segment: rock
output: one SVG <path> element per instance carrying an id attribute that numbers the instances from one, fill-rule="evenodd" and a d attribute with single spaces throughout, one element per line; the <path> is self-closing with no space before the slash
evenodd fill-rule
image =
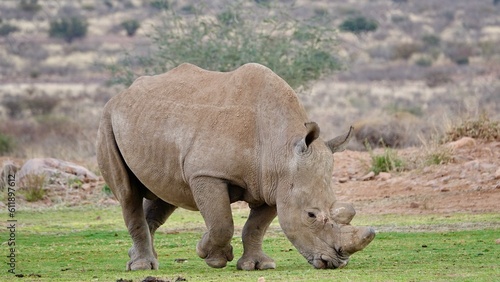
<path id="1" fill-rule="evenodd" d="M 410 208 L 419 208 L 419 204 L 415 202 L 411 202 L 413 203 L 410 203 Z"/>
<path id="2" fill-rule="evenodd" d="M 259 277 L 257 281 L 260 282 L 265 282 L 266 281 L 264 277 Z"/>
<path id="3" fill-rule="evenodd" d="M 70 162 L 52 158 L 36 158 L 26 161 L 18 172 L 17 179 L 20 184 L 27 175 L 46 175 L 51 181 L 56 182 L 67 183 L 71 179 L 77 179 L 84 183 L 93 182 L 97 181 L 99 179 L 95 174 L 84 167 Z"/>
<path id="4" fill-rule="evenodd" d="M 341 183 L 345 183 L 350 179 L 347 177 L 340 177 L 339 179 L 338 177 L 338 182 Z"/>
<path id="5" fill-rule="evenodd" d="M 382 181 L 386 181 L 390 179 L 393 176 L 389 173 L 385 172 L 380 172 L 378 176 L 377 177 L 378 179 Z"/>
<path id="6" fill-rule="evenodd" d="M 462 138 L 456 141 L 451 142 L 446 144 L 447 147 L 454 150 L 457 149 L 474 146 L 476 145 L 476 140 L 470 137 L 462 137 Z"/>
<path id="7" fill-rule="evenodd" d="M 500 179 L 500 166 L 496 171 L 494 175 L 495 179 Z"/>
<path id="8" fill-rule="evenodd" d="M 0 189 L 9 186 L 9 180 L 16 180 L 15 177 L 17 170 L 18 172 L 18 168 L 12 161 L 8 160 L 3 162 L 2 170 L 0 172 Z M 14 179 L 8 179 L 10 175 L 11 178 L 14 177 Z"/>
<path id="9" fill-rule="evenodd" d="M 479 170 L 480 166 L 480 164 L 478 160 L 471 160 L 473 161 L 466 162 L 463 166 L 468 169 L 470 169 Z"/>
<path id="10" fill-rule="evenodd" d="M 496 239 L 495 242 L 496 244 L 500 244 L 500 238 L 498 239 Z"/>
<path id="11" fill-rule="evenodd" d="M 370 172 L 362 177 L 361 180 L 364 181 L 370 180 L 374 178 L 375 177 L 375 173 L 372 171 L 370 171 Z"/>

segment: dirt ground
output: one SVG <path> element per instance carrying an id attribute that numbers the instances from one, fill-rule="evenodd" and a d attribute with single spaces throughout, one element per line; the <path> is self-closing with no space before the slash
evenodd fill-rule
<path id="1" fill-rule="evenodd" d="M 436 213 L 441 214 L 461 212 L 474 213 L 481 213 L 500 212 L 500 142 L 486 143 L 476 142 L 451 151 L 451 162 L 446 164 L 423 166 L 407 171 L 392 173 L 385 178 L 378 176 L 363 180 L 367 173 L 371 164 L 370 154 L 366 152 L 346 151 L 335 154 L 335 166 L 333 174 L 338 200 L 352 202 L 359 213 L 382 214 L 413 214 Z M 409 148 L 396 151 L 403 159 L 413 159 L 425 153 L 422 149 Z M 378 150 L 373 154 L 382 154 Z"/>
<path id="2" fill-rule="evenodd" d="M 500 142 L 485 143 L 476 141 L 471 144 L 467 144 L 450 152 L 451 160 L 448 164 L 430 165 L 415 165 L 415 167 L 403 172 L 393 172 L 388 175 L 369 177 L 368 173 L 371 165 L 371 158 L 370 153 L 349 150 L 335 154 L 335 167 L 333 173 L 333 184 L 336 190 L 338 200 L 353 203 L 359 214 L 443 214 L 460 212 L 475 213 L 489 213 L 500 212 Z M 103 190 L 104 181 L 98 182 L 68 185 L 57 183 L 45 186 L 46 194 L 42 200 L 35 202 L 28 202 L 24 200 L 22 194 L 18 193 L 17 203 L 19 207 L 32 208 L 40 208 L 58 205 L 66 206 L 87 205 L 119 205 L 111 196 L 106 196 Z M 394 149 L 398 156 L 410 163 L 422 158 L 425 153 L 423 148 L 407 148 L 405 149 Z M 377 149 L 372 153 L 376 155 L 383 153 L 383 149 Z M 18 165 L 22 164 L 23 160 L 19 159 L 12 160 Z M 10 158 L 1 157 L 0 162 L 4 162 Z"/>

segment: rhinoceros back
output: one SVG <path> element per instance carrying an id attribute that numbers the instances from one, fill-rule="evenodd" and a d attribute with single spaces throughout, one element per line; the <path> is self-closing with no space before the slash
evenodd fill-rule
<path id="1" fill-rule="evenodd" d="M 264 150 L 273 150 L 264 146 L 278 146 L 295 127 L 307 121 L 307 117 L 294 92 L 286 83 L 269 69 L 257 64 L 247 64 L 232 72 L 217 72 L 207 71 L 190 64 L 183 64 L 167 73 L 139 78 L 125 91 L 114 97 L 106 107 L 112 111 L 111 120 L 116 142 L 127 165 L 140 181 L 156 195 L 163 195 L 166 201 L 182 206 L 184 199 L 190 195 L 188 184 L 190 179 L 199 175 L 210 176 L 225 179 L 236 185 L 250 189 L 256 189 L 259 181 L 260 158 Z M 176 187 L 167 189 L 168 193 L 164 191 L 165 187 Z"/>

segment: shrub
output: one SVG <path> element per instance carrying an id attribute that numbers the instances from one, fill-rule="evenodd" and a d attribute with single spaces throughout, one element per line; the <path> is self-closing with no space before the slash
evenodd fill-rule
<path id="1" fill-rule="evenodd" d="M 419 52 L 421 48 L 419 44 L 413 43 L 403 43 L 394 47 L 394 58 L 397 59 L 402 59 L 406 60 L 410 58 L 414 53 Z"/>
<path id="2" fill-rule="evenodd" d="M 111 189 L 107 183 L 103 186 L 102 191 L 106 196 L 112 196 L 113 194 L 111 190 Z"/>
<path id="3" fill-rule="evenodd" d="M 38 0 L 21 0 L 19 3 L 19 8 L 20 6 L 21 10 L 28 12 L 32 12 L 33 13 L 38 11 L 42 8 L 41 7 L 38 3 Z"/>
<path id="4" fill-rule="evenodd" d="M 451 149 L 444 147 L 438 147 L 428 152 L 425 158 L 425 165 L 440 165 L 449 163 L 453 160 Z"/>
<path id="5" fill-rule="evenodd" d="M 423 56 L 419 58 L 415 61 L 416 66 L 427 67 L 431 66 L 433 62 L 431 58 L 424 56 Z"/>
<path id="6" fill-rule="evenodd" d="M 10 34 L 11 33 L 19 31 L 19 28 L 13 25 L 6 23 L 0 25 L 0 36 L 6 36 Z"/>
<path id="7" fill-rule="evenodd" d="M 449 43 L 444 51 L 447 56 L 454 62 L 458 65 L 467 65 L 469 62 L 469 57 L 473 55 L 473 49 L 472 47 L 462 43 Z"/>
<path id="8" fill-rule="evenodd" d="M 246 13 L 241 13 L 241 2 L 229 5 L 214 17 L 200 17 L 196 15 L 180 17 L 174 11 L 169 11 L 169 15 L 164 17 L 162 25 L 156 27 L 151 37 L 153 42 L 153 50 L 146 55 L 126 54 L 118 64 L 108 66 L 113 78 L 110 82 L 128 85 L 139 75 L 149 75 L 162 73 L 184 62 L 188 62 L 203 68 L 216 71 L 231 71 L 248 62 L 256 62 L 267 66 L 279 75 L 294 88 L 304 85 L 308 82 L 340 68 L 340 64 L 333 54 L 335 31 L 324 22 L 312 21 L 302 21 L 288 14 L 289 9 L 285 6 L 274 9 L 259 4 L 245 5 Z M 290 36 L 290 31 L 295 31 L 294 36 Z"/>
<path id="9" fill-rule="evenodd" d="M 426 74 L 424 78 L 427 86 L 433 88 L 431 87 L 436 87 L 445 84 L 449 83 L 453 81 L 449 73 L 445 71 L 436 70 L 432 70 L 427 73 Z"/>
<path id="10" fill-rule="evenodd" d="M 153 0 L 150 2 L 150 6 L 156 9 L 161 10 L 168 10 L 170 5 L 169 6 L 169 2 L 166 0 Z"/>
<path id="11" fill-rule="evenodd" d="M 368 19 L 362 16 L 359 16 L 354 18 L 350 18 L 342 22 L 343 23 L 339 26 L 340 30 L 357 34 L 374 31 L 376 30 L 378 26 L 376 22 L 374 20 Z"/>
<path id="12" fill-rule="evenodd" d="M 45 196 L 46 174 L 27 174 L 23 179 L 20 190 L 25 197 L 28 202 L 33 202 L 41 200 Z"/>
<path id="13" fill-rule="evenodd" d="M 370 170 L 374 172 L 377 176 L 380 172 L 402 171 L 405 169 L 404 165 L 404 161 L 398 156 L 397 152 L 389 148 L 385 148 L 384 153 L 380 155 L 375 155 L 368 143 L 365 143 L 366 146 L 370 154 L 371 158 L 371 166 Z"/>
<path id="14" fill-rule="evenodd" d="M 14 150 L 15 146 L 14 140 L 11 136 L 4 134 L 0 132 L 0 156 L 5 155 L 10 153 Z"/>
<path id="15" fill-rule="evenodd" d="M 79 17 L 73 16 L 68 18 L 60 18 L 50 22 L 49 35 L 50 37 L 61 38 L 65 40 L 66 42 L 70 43 L 76 38 L 81 38 L 85 36 L 87 31 L 88 24 L 85 19 Z"/>
<path id="16" fill-rule="evenodd" d="M 140 26 L 140 23 L 136 20 L 127 20 L 123 22 L 122 21 L 121 25 L 126 31 L 127 35 L 130 37 L 134 36 L 137 30 Z"/>
<path id="17" fill-rule="evenodd" d="M 434 35 L 423 35 L 421 39 L 423 43 L 424 43 L 426 47 L 438 47 L 440 44 L 440 39 L 438 36 Z"/>
<path id="18" fill-rule="evenodd" d="M 482 114 L 476 119 L 468 119 L 464 120 L 461 124 L 454 126 L 447 131 L 444 138 L 443 142 L 448 142 L 457 140 L 463 137 L 470 137 L 475 139 L 479 139 L 487 141 L 500 141 L 500 122 L 490 120 L 486 114 Z"/>

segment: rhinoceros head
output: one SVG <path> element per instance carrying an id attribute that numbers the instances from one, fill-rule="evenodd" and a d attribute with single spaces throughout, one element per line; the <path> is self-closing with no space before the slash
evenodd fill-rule
<path id="1" fill-rule="evenodd" d="M 341 268 L 348 263 L 350 255 L 361 250 L 373 240 L 376 232 L 370 227 L 354 227 L 349 224 L 355 213 L 354 208 L 349 204 L 337 202 L 331 184 L 333 165 L 332 153 L 343 150 L 352 135 L 352 129 L 346 134 L 324 143 L 319 137 L 319 129 L 316 123 L 307 123 L 305 137 L 297 138 L 293 146 L 293 156 L 289 168 L 290 172 L 289 179 L 281 183 L 278 189 L 276 197 L 278 216 L 281 227 L 288 238 L 303 256 L 316 268 Z"/>

